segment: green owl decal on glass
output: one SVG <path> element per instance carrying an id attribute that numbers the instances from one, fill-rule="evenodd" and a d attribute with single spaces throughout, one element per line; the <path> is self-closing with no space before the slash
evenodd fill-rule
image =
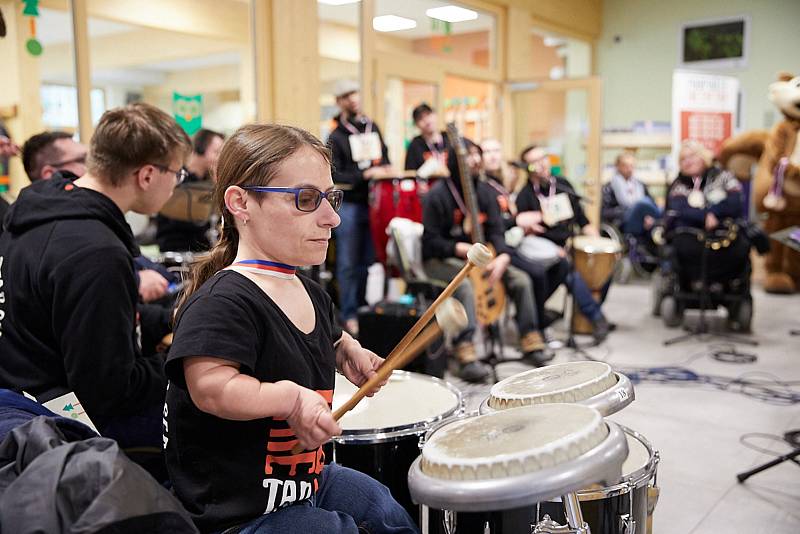
<path id="1" fill-rule="evenodd" d="M 202 126 L 202 113 L 203 109 L 202 100 L 202 95 L 182 95 L 173 91 L 173 113 L 177 122 L 186 132 L 190 136 L 194 135 Z"/>

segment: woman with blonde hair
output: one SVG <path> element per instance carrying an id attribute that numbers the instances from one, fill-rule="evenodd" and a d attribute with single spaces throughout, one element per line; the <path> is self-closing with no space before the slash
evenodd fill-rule
<path id="1" fill-rule="evenodd" d="M 679 173 L 668 190 L 665 210 L 667 227 L 675 236 L 673 240 L 679 263 L 681 276 L 686 282 L 699 281 L 701 273 L 701 258 L 704 242 L 697 239 L 698 231 L 710 235 L 722 231 L 727 224 L 741 217 L 743 212 L 742 186 L 733 175 L 713 165 L 713 153 L 696 140 L 687 140 L 682 143 L 679 155 Z M 708 251 L 707 270 L 708 281 L 724 282 L 740 274 L 744 268 L 749 250 L 749 241 L 740 233 L 737 239 L 723 248 Z M 695 229 L 694 233 L 686 229 Z"/>
<path id="2" fill-rule="evenodd" d="M 337 369 L 356 385 L 363 384 L 383 361 L 336 326 L 333 304 L 321 287 L 296 273 L 297 266 L 323 263 L 331 233 L 340 221 L 337 211 L 342 202 L 342 191 L 333 187 L 329 150 L 311 134 L 290 126 L 250 125 L 240 128 L 223 146 L 218 160 L 215 196 L 224 223 L 221 239 L 207 259 L 196 267 L 177 315 L 174 338 L 165 367 L 169 381 L 164 412 L 164 441 L 167 465 L 174 489 L 202 532 L 270 533 L 274 532 L 333 533 L 394 533 L 417 532 L 412 520 L 385 487 L 366 475 L 332 464 L 326 465 L 321 445 L 341 431 L 330 410 Z M 304 449 L 300 454 L 291 453 L 297 443 Z"/>

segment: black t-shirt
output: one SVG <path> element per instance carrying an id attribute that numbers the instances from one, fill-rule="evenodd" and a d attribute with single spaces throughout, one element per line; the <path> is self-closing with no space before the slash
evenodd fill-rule
<path id="1" fill-rule="evenodd" d="M 286 421 L 273 418 L 244 421 L 226 420 L 201 411 L 192 402 L 185 383 L 182 358 L 194 356 L 210 356 L 241 363 L 240 371 L 263 382 L 291 381 L 318 392 L 331 404 L 335 380 L 335 350 L 333 344 L 342 332 L 335 324 L 332 302 L 323 289 L 310 280 L 300 277 L 313 303 L 316 319 L 314 330 L 309 334 L 302 333 L 275 303 L 252 281 L 236 271 L 222 271 L 206 282 L 183 306 L 177 320 L 173 342 L 166 365 L 169 381 L 164 412 L 164 444 L 168 470 L 177 495 L 202 531 L 217 531 L 249 521 L 263 514 L 308 498 L 316 492 L 324 461 L 322 448 L 291 455 L 296 438 Z"/>
<path id="2" fill-rule="evenodd" d="M 405 163 L 405 170 L 418 170 L 425 162 L 425 161 L 434 155 L 431 149 L 437 150 L 444 155 L 444 162 L 446 166 L 449 143 L 447 135 L 443 131 L 441 142 L 430 146 L 421 135 L 414 137 L 411 141 L 407 149 Z"/>

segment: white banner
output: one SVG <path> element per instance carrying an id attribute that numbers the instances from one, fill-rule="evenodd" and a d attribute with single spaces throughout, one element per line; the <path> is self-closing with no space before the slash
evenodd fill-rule
<path id="1" fill-rule="evenodd" d="M 692 139 L 700 142 L 717 155 L 723 141 L 734 133 L 738 108 L 739 82 L 735 77 L 708 74 L 679 70 L 673 72 L 672 111 L 673 160 L 678 167 L 678 152 L 680 144 L 683 140 Z"/>

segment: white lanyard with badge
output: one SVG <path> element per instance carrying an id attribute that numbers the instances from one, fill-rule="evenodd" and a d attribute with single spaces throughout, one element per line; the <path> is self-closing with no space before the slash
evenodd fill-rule
<path id="1" fill-rule="evenodd" d="M 538 198 L 542 215 L 542 221 L 549 227 L 555 226 L 559 223 L 574 218 L 574 212 L 568 194 L 564 192 L 560 193 L 556 193 L 556 186 L 554 177 L 550 177 L 549 186 L 549 193 L 547 197 L 542 194 L 538 184 L 532 184 Z"/>
<path id="2" fill-rule="evenodd" d="M 700 176 L 696 176 L 692 178 L 693 182 L 693 190 L 689 193 L 687 201 L 690 207 L 697 209 L 701 209 L 705 207 L 705 197 L 701 187 L 702 178 Z"/>
<path id="3" fill-rule="evenodd" d="M 373 161 L 382 159 L 382 149 L 379 134 L 372 131 L 373 124 L 371 120 L 367 120 L 367 125 L 364 133 L 361 133 L 346 120 L 341 123 L 351 134 L 348 139 L 351 152 L 352 160 L 356 162 L 360 170 L 364 170 L 370 167 Z"/>

